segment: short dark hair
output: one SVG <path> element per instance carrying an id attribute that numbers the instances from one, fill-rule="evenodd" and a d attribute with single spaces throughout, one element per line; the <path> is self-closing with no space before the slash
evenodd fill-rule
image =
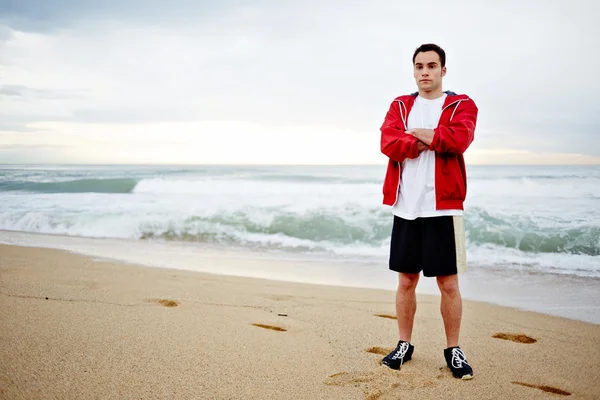
<path id="1" fill-rule="evenodd" d="M 415 59 L 418 53 L 422 52 L 435 51 L 438 55 L 440 59 L 441 65 L 441 67 L 444 67 L 446 62 L 446 55 L 444 50 L 439 46 L 438 45 L 429 43 L 430 44 L 423 44 L 416 49 L 413 55 L 412 61 L 414 66 Z"/>

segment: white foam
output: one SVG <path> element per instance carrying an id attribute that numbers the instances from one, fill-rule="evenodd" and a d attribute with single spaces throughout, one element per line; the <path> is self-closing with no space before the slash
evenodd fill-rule
<path id="1" fill-rule="evenodd" d="M 570 274 L 580 276 L 600 277 L 600 257 L 595 256 L 560 253 L 530 253 L 521 251 L 517 249 L 502 247 L 491 244 L 483 245 L 472 245 L 468 247 L 468 262 L 477 265 L 483 265 L 534 272 L 542 272 L 560 274 Z"/>

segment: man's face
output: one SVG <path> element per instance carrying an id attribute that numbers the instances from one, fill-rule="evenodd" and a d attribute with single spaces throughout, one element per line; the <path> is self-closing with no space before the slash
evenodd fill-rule
<path id="1" fill-rule="evenodd" d="M 435 51 L 428 51 L 426 52 L 421 52 L 416 55 L 414 65 L 414 76 L 419 89 L 427 92 L 436 90 L 442 87 L 442 78 L 446 73 L 446 67 L 442 68 L 439 56 Z"/>

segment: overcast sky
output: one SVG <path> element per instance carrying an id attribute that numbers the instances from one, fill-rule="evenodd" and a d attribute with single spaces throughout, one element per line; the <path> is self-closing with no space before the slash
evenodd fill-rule
<path id="1" fill-rule="evenodd" d="M 332 1 L 66 0 L 0 0 L 0 163 L 94 163 L 379 164 L 387 162 L 379 149 L 380 127 L 391 101 L 397 96 L 415 91 L 411 60 L 414 49 L 423 43 L 436 42 L 446 50 L 448 71 L 443 88 L 472 96 L 480 109 L 475 141 L 466 154 L 469 163 L 600 163 L 600 77 L 600 31 L 595 1 L 435 1 Z"/>

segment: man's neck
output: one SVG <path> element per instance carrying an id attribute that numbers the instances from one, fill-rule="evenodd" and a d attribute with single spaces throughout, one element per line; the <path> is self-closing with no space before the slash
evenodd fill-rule
<path id="1" fill-rule="evenodd" d="M 443 90 L 440 88 L 439 90 L 431 91 L 419 91 L 419 96 L 420 96 L 426 99 L 433 100 L 438 98 L 442 96 L 443 94 Z"/>

